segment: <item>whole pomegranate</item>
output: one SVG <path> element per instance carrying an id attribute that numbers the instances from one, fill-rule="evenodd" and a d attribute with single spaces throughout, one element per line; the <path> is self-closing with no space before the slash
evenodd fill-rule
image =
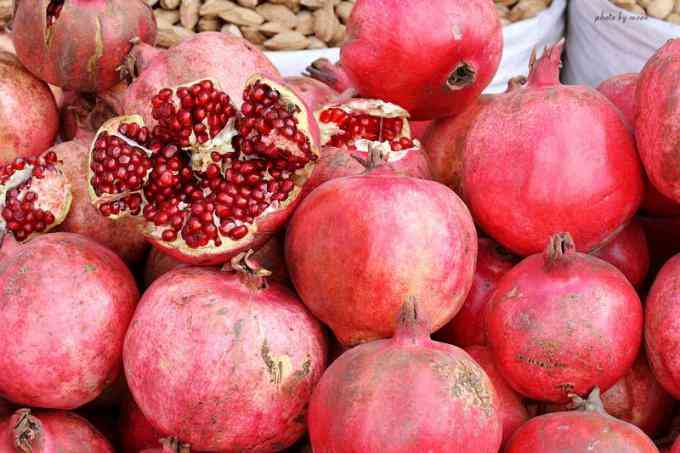
<path id="1" fill-rule="evenodd" d="M 114 381 L 120 372 L 123 339 L 139 296 L 134 280 L 126 266 L 113 252 L 83 236 L 67 233 L 53 233 L 37 237 L 25 244 L 18 245 L 6 237 L 0 250 L 0 393 L 14 403 L 47 408 L 70 409 L 78 407 L 96 398 L 106 386 Z"/>
<path id="2" fill-rule="evenodd" d="M 414 297 L 420 304 L 421 317 L 430 321 L 431 332 L 443 326 L 458 312 L 471 286 L 477 252 L 477 237 L 472 220 L 466 207 L 453 191 L 432 181 L 397 175 L 378 166 L 364 175 L 334 179 L 321 185 L 304 200 L 293 216 L 287 231 L 285 248 L 287 266 L 296 289 L 311 312 L 331 328 L 340 342 L 348 346 L 393 335 L 399 307 L 407 297 Z"/>
<path id="3" fill-rule="evenodd" d="M 231 98 L 212 81 L 207 79 L 174 88 L 164 88 L 148 100 L 153 107 L 154 126 L 149 125 L 138 115 L 118 117 L 106 122 L 98 131 L 90 152 L 88 174 L 91 201 L 103 216 L 112 219 L 130 216 L 139 219 L 144 235 L 155 247 L 182 262 L 201 265 L 220 264 L 243 251 L 260 248 L 288 219 L 300 198 L 302 189 L 314 166 L 318 156 L 316 123 L 304 103 L 283 85 L 255 76 L 243 88 L 241 108 L 237 109 Z"/>
<path id="4" fill-rule="evenodd" d="M 643 227 L 648 244 L 650 255 L 650 275 L 655 275 L 667 261 L 680 251 L 680 237 L 677 233 L 680 226 L 680 217 L 662 218 L 638 217 Z"/>
<path id="5" fill-rule="evenodd" d="M 55 141 L 59 125 L 59 119 L 57 107 L 55 100 L 48 86 L 25 69 L 14 55 L 0 50 L 0 164 L 8 163 L 19 157 L 28 158 L 37 156 L 47 150 Z"/>
<path id="6" fill-rule="evenodd" d="M 293 76 L 289 77 L 285 77 L 284 81 L 306 104 L 314 112 L 323 107 L 336 101 L 340 95 L 339 93 L 329 86 L 313 78 L 301 76 Z"/>
<path id="7" fill-rule="evenodd" d="M 615 266 L 623 273 L 633 286 L 638 287 L 643 283 L 649 269 L 650 262 L 649 251 L 644 230 L 639 220 L 633 219 L 628 225 L 609 241 L 592 252 L 591 254 Z"/>
<path id="8" fill-rule="evenodd" d="M 17 56 L 28 69 L 43 80 L 57 86 L 70 90 L 91 92 L 107 90 L 121 80 L 118 70 L 132 46 L 131 42 L 134 38 L 154 45 L 156 36 L 156 22 L 149 6 L 139 0 L 15 0 L 15 12 L 13 22 L 13 38 Z"/>
<path id="9" fill-rule="evenodd" d="M 315 389 L 309 407 L 308 419 L 310 440 L 314 451 L 339 453 L 368 452 L 496 453 L 500 447 L 502 432 L 500 401 L 490 379 L 468 354 L 453 345 L 431 341 L 429 337 L 430 321 L 420 317 L 419 306 L 413 298 L 402 306 L 394 338 L 367 343 L 346 351 L 328 369 Z"/>
<path id="10" fill-rule="evenodd" d="M 523 260 L 501 278 L 490 300 L 487 318 L 487 339 L 497 367 L 512 387 L 522 394 L 533 399 L 554 402 L 568 402 L 570 394 L 586 395 L 594 386 L 607 390 L 626 374 L 635 361 L 641 345 L 643 320 L 641 303 L 634 289 L 621 272 L 608 263 L 592 256 L 576 252 L 574 243 L 569 234 L 559 234 L 552 237 L 544 253 L 533 255 Z"/>
<path id="11" fill-rule="evenodd" d="M 484 108 L 467 134 L 463 157 L 462 189 L 474 218 L 487 233 L 511 251 L 524 256 L 539 252 L 552 235 L 561 231 L 570 231 L 581 251 L 592 250 L 613 235 L 633 216 L 641 201 L 643 189 L 642 173 L 632 138 L 620 114 L 604 96 L 589 87 L 559 85 L 560 56 L 564 45 L 561 41 L 554 46 L 547 48 L 541 58 L 531 66 L 527 84 L 500 97 Z"/>
<path id="12" fill-rule="evenodd" d="M 639 153 L 651 182 L 662 194 L 680 204 L 680 168 L 677 164 L 680 159 L 680 152 L 677 145 L 680 141 L 680 79 L 677 75 L 680 71 L 680 39 L 674 39 L 669 41 L 652 56 L 641 72 L 637 88 L 637 97 L 638 113 L 635 124 L 635 134 Z"/>
<path id="13" fill-rule="evenodd" d="M 580 410 L 552 413 L 533 418 L 517 430 L 506 447 L 505 453 L 555 453 L 595 451 L 599 453 L 658 453 L 657 447 L 640 429 L 633 425 L 610 416 L 605 411 L 599 398 L 599 390 L 595 388 L 587 401 L 579 400 Z"/>
<path id="14" fill-rule="evenodd" d="M 141 411 L 131 396 L 124 399 L 120 412 L 119 425 L 120 442 L 123 453 L 137 453 L 142 450 L 154 448 L 159 446 L 159 440 L 163 437 L 161 433 L 154 428 Z"/>
<path id="15" fill-rule="evenodd" d="M 464 349 L 485 372 L 489 378 L 499 399 L 499 410 L 500 418 L 503 428 L 503 445 L 507 442 L 515 431 L 525 422 L 530 418 L 521 396 L 512 389 L 498 371 L 494 365 L 492 356 L 488 348 L 484 346 L 471 346 Z"/>
<path id="16" fill-rule="evenodd" d="M 339 64 L 333 65 L 327 60 L 318 60 L 307 70 L 312 76 L 328 84 L 340 92 L 353 86 L 361 97 L 380 99 L 397 104 L 405 108 L 415 120 L 425 120 L 458 114 L 478 97 L 491 81 L 499 65 L 503 44 L 502 30 L 498 15 L 492 2 L 484 0 L 415 0 L 407 2 L 399 0 L 357 0 L 347 25 L 347 40 L 341 49 Z"/>
<path id="17" fill-rule="evenodd" d="M 115 451 L 106 438 L 84 418 L 71 412 L 63 411 L 38 411 L 34 413 L 29 409 L 20 409 L 13 414 L 0 420 L 0 450 L 4 453 L 21 453 L 26 452 L 43 453 L 114 453 Z"/>
<path id="18" fill-rule="evenodd" d="M 629 128 L 633 128 L 635 124 L 635 119 L 637 107 L 636 102 L 636 90 L 639 77 L 639 73 L 627 73 L 612 77 L 602 82 L 596 89 L 610 100 L 621 112 L 625 121 Z"/>
<path id="19" fill-rule="evenodd" d="M 518 261 L 515 257 L 509 254 L 493 240 L 486 238 L 478 238 L 478 253 L 474 277 L 470 291 L 460 310 L 452 320 L 433 335 L 435 339 L 463 347 L 486 344 L 486 330 L 485 326 L 488 301 L 501 277 L 511 269 Z"/>
<path id="20" fill-rule="evenodd" d="M 257 267 L 247 259 L 237 265 L 238 256 L 233 264 L 240 269 L 235 275 L 208 268 L 177 268 L 156 280 L 144 294 L 126 336 L 124 355 L 125 372 L 132 395 L 149 422 L 164 435 L 174 436 L 199 451 L 271 451 L 292 445 L 305 431 L 305 413 L 308 400 L 325 367 L 327 346 L 321 326 L 307 311 L 292 291 L 276 283 L 266 283 Z"/>

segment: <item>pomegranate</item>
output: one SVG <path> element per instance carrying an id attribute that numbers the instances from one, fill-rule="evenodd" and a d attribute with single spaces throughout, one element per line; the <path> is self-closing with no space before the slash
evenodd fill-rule
<path id="1" fill-rule="evenodd" d="M 486 344 L 485 324 L 488 301 L 501 277 L 506 273 L 517 263 L 517 259 L 508 253 L 492 240 L 487 238 L 478 238 L 478 253 L 474 277 L 470 291 L 460 310 L 452 320 L 433 335 L 435 339 L 462 347 Z"/>
<path id="2" fill-rule="evenodd" d="M 680 153 L 677 145 L 680 141 L 680 76 L 680 39 L 674 39 L 669 41 L 652 56 L 641 72 L 637 88 L 637 97 L 638 113 L 635 124 L 635 132 L 639 154 L 652 183 L 663 195 L 680 204 L 680 172 L 678 164 Z"/>
<path id="3" fill-rule="evenodd" d="M 127 397 L 122 403 L 119 422 L 120 442 L 123 453 L 137 453 L 142 450 L 154 448 L 159 445 L 159 441 L 163 436 L 150 423 L 145 417 L 135 402 L 132 397 Z"/>
<path id="4" fill-rule="evenodd" d="M 680 217 L 664 218 L 638 217 L 643 227 L 648 244 L 650 255 L 650 275 L 655 275 L 666 262 L 677 253 L 680 253 L 680 237 L 677 233 L 680 226 Z"/>
<path id="5" fill-rule="evenodd" d="M 141 231 L 139 218 L 130 217 L 116 221 L 102 217 L 90 202 L 88 191 L 89 186 L 87 178 L 89 150 L 89 145 L 92 140 L 92 135 L 85 134 L 72 141 L 65 142 L 55 146 L 51 149 L 63 163 L 64 171 L 70 184 L 73 201 L 68 215 L 57 229 L 61 231 L 81 234 L 107 247 L 116 253 L 128 264 L 134 264 L 140 262 L 145 256 L 148 246 Z"/>
<path id="6" fill-rule="evenodd" d="M 488 348 L 484 346 L 471 346 L 465 349 L 465 350 L 485 372 L 489 378 L 499 398 L 499 412 L 503 430 L 503 443 L 505 444 L 516 430 L 525 422 L 530 418 L 527 410 L 523 403 L 521 396 L 514 391 L 507 383 L 495 367 L 491 354 Z"/>
<path id="7" fill-rule="evenodd" d="M 144 294 L 126 336 L 124 355 L 125 370 L 130 390 L 140 408 L 153 426 L 164 434 L 174 436 L 199 451 L 271 451 L 283 449 L 292 444 L 304 433 L 306 404 L 325 367 L 327 347 L 321 325 L 307 311 L 292 291 L 274 282 L 267 284 L 263 270 L 239 254 L 231 264 L 239 271 L 235 274 L 197 267 L 176 269 L 159 278 Z"/>
<path id="8" fill-rule="evenodd" d="M 571 236 L 567 233 L 553 236 L 543 254 L 535 254 L 525 259 L 502 277 L 490 299 L 487 320 L 487 338 L 497 367 L 512 387 L 522 394 L 533 399 L 554 402 L 568 402 L 570 394 L 584 395 L 596 385 L 606 391 L 626 374 L 633 364 L 639 351 L 642 337 L 642 306 L 634 289 L 621 272 L 605 261 L 577 252 Z"/>
<path id="9" fill-rule="evenodd" d="M 191 448 L 189 444 L 183 443 L 179 441 L 175 438 L 164 438 L 159 441 L 160 444 L 161 445 L 155 448 L 151 448 L 140 450 L 140 453 L 191 453 Z"/>
<path id="10" fill-rule="evenodd" d="M 117 441 L 116 430 L 117 432 L 117 422 L 115 414 L 111 412 L 94 412 L 87 410 L 79 410 L 75 413 L 83 417 L 112 445 L 116 445 Z"/>
<path id="11" fill-rule="evenodd" d="M 47 85 L 27 71 L 19 62 L 15 56 L 7 52 L 0 51 L 0 164 L 6 164 L 19 157 L 35 157 L 47 150 L 53 143 L 57 135 L 59 119 L 55 100 Z"/>
<path id="12" fill-rule="evenodd" d="M 552 234 L 568 230 L 574 237 L 580 251 L 590 251 L 616 233 L 634 214 L 640 204 L 643 190 L 642 174 L 632 138 L 619 113 L 605 97 L 591 88 L 580 86 L 562 86 L 559 82 L 560 57 L 564 42 L 560 41 L 555 46 L 547 48 L 541 58 L 531 67 L 527 85 L 502 96 L 482 110 L 466 136 L 462 182 L 464 196 L 476 220 L 487 233 L 511 251 L 524 256 L 540 252 Z"/>
<path id="13" fill-rule="evenodd" d="M 64 94 L 63 104 L 60 109 L 60 136 L 63 141 L 69 141 L 74 139 L 79 134 L 83 135 L 92 134 L 96 131 L 108 120 L 116 116 L 122 108 L 118 104 L 119 102 L 115 96 L 121 96 L 117 90 L 125 90 L 128 85 L 121 83 L 111 90 L 105 95 L 99 96 L 95 94 L 68 92 Z"/>
<path id="14" fill-rule="evenodd" d="M 662 194 L 648 181 L 647 181 L 645 193 L 641 208 L 646 214 L 657 217 L 675 217 L 680 216 L 680 204 L 670 199 Z"/>
<path id="15" fill-rule="evenodd" d="M 67 233 L 53 233 L 37 237 L 25 244 L 18 245 L 6 236 L 0 251 L 0 292 L 3 296 L 0 314 L 0 394 L 14 403 L 39 407 L 59 409 L 70 409 L 78 407 L 96 398 L 106 386 L 114 381 L 120 372 L 123 339 L 139 295 L 132 276 L 124 264 L 113 252 L 83 236 Z"/>
<path id="16" fill-rule="evenodd" d="M 301 98 L 312 111 L 316 111 L 321 108 L 337 100 L 340 94 L 327 85 L 312 78 L 300 76 L 292 76 L 284 78 L 284 82 Z"/>
<path id="17" fill-rule="evenodd" d="M 677 438 L 675 442 L 673 443 L 672 447 L 669 451 L 669 453 L 680 453 L 680 438 Z"/>
<path id="18" fill-rule="evenodd" d="M 10 415 L 12 411 L 10 404 L 5 400 L 1 398 L 0 399 L 0 418 Z"/>
<path id="19" fill-rule="evenodd" d="M 334 179 L 321 185 L 308 196 L 296 211 L 288 227 L 285 247 L 287 265 L 294 285 L 302 299 L 315 316 L 328 325 L 341 343 L 348 346 L 393 335 L 398 308 L 408 296 L 420 302 L 421 317 L 430 321 L 431 332 L 441 327 L 455 315 L 464 301 L 472 282 L 477 252 L 477 243 L 474 225 L 467 209 L 454 192 L 432 181 L 396 175 L 379 165 L 364 175 Z M 371 152 L 370 167 L 377 164 L 376 154 Z"/>
<path id="20" fill-rule="evenodd" d="M 105 437 L 100 433 L 84 418 L 71 412 L 61 411 L 38 411 L 34 413 L 29 409 L 20 409 L 11 416 L 0 420 L 0 451 L 8 453 L 20 452 L 51 453 L 114 453 L 115 451 Z"/>
<path id="21" fill-rule="evenodd" d="M 648 248 L 644 230 L 641 223 L 637 219 L 633 219 L 626 227 L 608 242 L 592 252 L 591 254 L 615 266 L 623 273 L 633 286 L 638 287 L 643 283 L 649 269 L 650 260 Z"/>
<path id="22" fill-rule="evenodd" d="M 91 148 L 89 169 L 90 199 L 104 217 L 113 219 L 130 216 L 140 219 L 145 237 L 157 248 L 183 262 L 204 265 L 222 263 L 244 250 L 261 247 L 287 220 L 298 202 L 302 187 L 311 173 L 318 156 L 316 123 L 304 104 L 282 85 L 256 76 L 245 86 L 241 108 L 237 111 L 228 95 L 207 79 L 173 89 L 165 88 L 150 99 L 156 120 L 153 127 L 147 127 L 139 115 L 113 118 L 101 127 Z"/>
<path id="23" fill-rule="evenodd" d="M 459 452 L 496 453 L 500 446 L 502 434 L 500 401 L 487 375 L 463 350 L 447 344 L 431 341 L 429 337 L 430 319 L 420 317 L 419 306 L 414 298 L 404 303 L 398 318 L 394 338 L 371 342 L 351 349 L 341 355 L 327 370 L 313 393 L 308 414 L 309 434 L 313 451 L 341 453 L 350 452 Z"/>
<path id="24" fill-rule="evenodd" d="M 629 128 L 633 128 L 635 123 L 636 109 L 636 90 L 639 77 L 639 73 L 627 73 L 612 77 L 602 82 L 596 89 L 610 100 L 621 112 L 625 121 Z"/>
<path id="25" fill-rule="evenodd" d="M 485 0 L 455 0 L 444 2 L 417 0 L 406 2 L 398 0 L 358 0 L 347 23 L 348 38 L 342 47 L 339 64 L 333 65 L 327 60 L 316 60 L 308 70 L 311 75 L 341 92 L 353 86 L 361 97 L 380 99 L 397 104 L 405 108 L 415 120 L 425 120 L 458 114 L 478 97 L 491 81 L 499 65 L 503 43 L 501 24 L 493 3 Z"/>
<path id="26" fill-rule="evenodd" d="M 580 410 L 547 414 L 532 419 L 518 429 L 506 447 L 505 453 L 524 453 L 528 452 L 545 453 L 558 453 L 596 451 L 600 453 L 658 453 L 657 447 L 641 430 L 633 425 L 610 416 L 605 411 L 599 398 L 599 390 L 595 388 L 587 401 L 577 399 L 581 408 Z"/>
<path id="27" fill-rule="evenodd" d="M 29 70 L 45 81 L 68 90 L 91 92 L 108 90 L 120 80 L 118 70 L 132 46 L 131 42 L 133 38 L 153 45 L 156 37 L 156 22 L 150 8 L 141 0 L 15 0 L 15 12 L 13 22 L 13 38 L 17 56 Z"/>
<path id="28" fill-rule="evenodd" d="M 433 121 L 431 120 L 425 120 L 423 121 L 411 121 L 410 124 L 412 136 L 418 140 L 422 141 L 425 135 L 425 133 L 428 128 Z"/>

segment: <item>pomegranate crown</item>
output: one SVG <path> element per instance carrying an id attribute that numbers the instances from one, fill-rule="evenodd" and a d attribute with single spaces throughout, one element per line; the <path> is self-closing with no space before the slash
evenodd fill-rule
<path id="1" fill-rule="evenodd" d="M 562 66 L 561 57 L 565 43 L 565 39 L 563 38 L 552 46 L 546 46 L 543 54 L 538 60 L 536 56 L 536 49 L 533 50 L 529 65 L 529 69 L 528 84 L 535 87 L 555 85 L 560 83 L 559 78 L 560 70 Z"/>

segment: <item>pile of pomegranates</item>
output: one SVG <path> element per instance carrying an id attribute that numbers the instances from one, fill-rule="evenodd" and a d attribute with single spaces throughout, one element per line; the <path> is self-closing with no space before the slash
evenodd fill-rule
<path id="1" fill-rule="evenodd" d="M 501 94 L 482 94 L 498 70 L 503 45 L 500 21 L 492 0 L 356 0 L 338 62 L 314 60 L 305 74 L 285 78 L 258 47 L 228 32 L 197 32 L 168 50 L 156 47 L 157 25 L 173 7 L 153 10 L 145 0 L 14 0 L 9 43 L 0 52 L 0 453 L 189 453 L 194 452 L 393 453 L 629 453 L 680 452 L 680 280 L 680 37 L 661 46 L 638 73 L 615 75 L 595 88 L 560 83 L 564 39 L 533 53 L 525 74 L 517 74 Z M 194 15 L 270 14 L 296 2 L 262 0 L 249 10 L 234 2 L 182 1 L 176 22 L 183 24 Z M 295 19 L 317 21 L 339 2 L 309 1 Z"/>

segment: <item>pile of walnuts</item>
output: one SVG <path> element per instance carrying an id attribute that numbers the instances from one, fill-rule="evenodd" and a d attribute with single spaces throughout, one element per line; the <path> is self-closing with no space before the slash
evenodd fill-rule
<path id="1" fill-rule="evenodd" d="M 680 0 L 609 0 L 614 4 L 635 14 L 644 15 L 667 21 L 676 24 L 680 25 Z"/>

